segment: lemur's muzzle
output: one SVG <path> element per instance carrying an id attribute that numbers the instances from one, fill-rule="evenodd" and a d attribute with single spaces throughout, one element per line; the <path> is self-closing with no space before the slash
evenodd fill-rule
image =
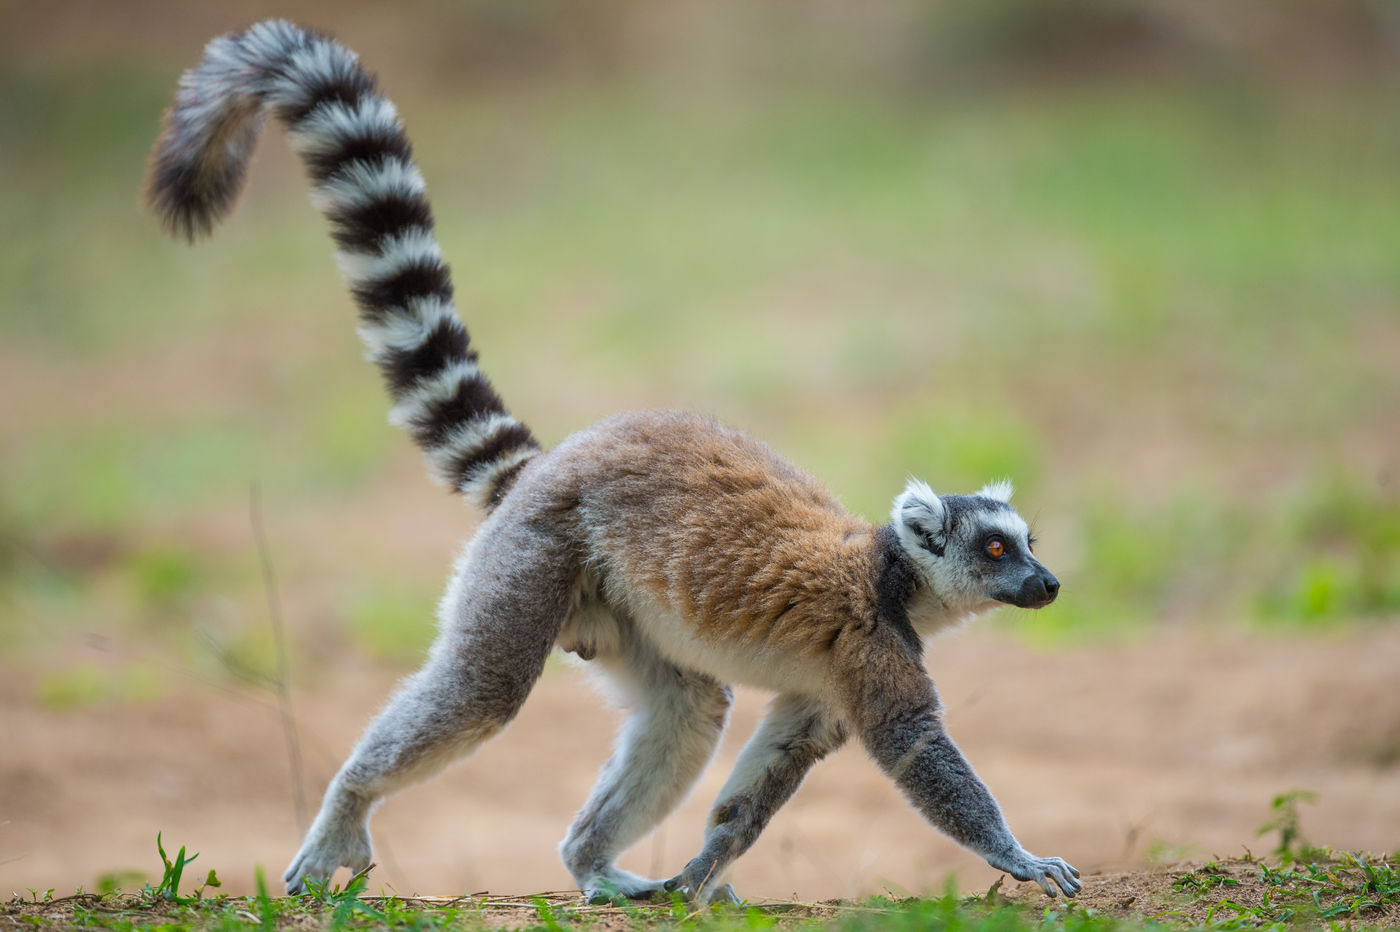
<path id="1" fill-rule="evenodd" d="M 1023 608 L 1036 609 L 1044 607 L 1054 601 L 1060 588 L 1060 582 L 1043 567 L 1026 577 L 1018 591 L 998 596 L 998 600 Z"/>
<path id="2" fill-rule="evenodd" d="M 1059 590 L 1060 582 L 1046 570 L 1028 577 L 1022 585 L 1018 604 L 1023 607 L 1030 608 L 1040 608 L 1053 602 Z"/>

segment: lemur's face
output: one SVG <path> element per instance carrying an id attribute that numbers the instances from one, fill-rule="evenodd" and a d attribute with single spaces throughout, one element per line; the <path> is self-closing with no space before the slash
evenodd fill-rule
<path id="1" fill-rule="evenodd" d="M 976 611 L 996 602 L 1027 608 L 1042 608 L 1055 600 L 1060 582 L 1036 559 L 1027 524 L 1009 504 L 1011 489 L 1007 482 L 990 485 L 974 495 L 936 495 L 924 484 L 913 480 L 895 502 L 893 523 L 905 548 L 926 581 L 941 600 L 953 608 Z"/>
<path id="2" fill-rule="evenodd" d="M 1024 520 L 1006 503 L 976 495 L 972 496 L 943 496 L 943 500 L 950 522 L 950 545 L 958 549 L 953 561 L 972 588 L 983 593 L 992 600 L 1025 608 L 1041 608 L 1055 600 L 1060 583 L 1033 555 L 1033 541 Z"/>

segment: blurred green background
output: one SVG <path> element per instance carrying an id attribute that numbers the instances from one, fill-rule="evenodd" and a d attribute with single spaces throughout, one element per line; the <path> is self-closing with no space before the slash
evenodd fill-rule
<path id="1" fill-rule="evenodd" d="M 40 699 L 55 707 L 158 693 L 169 665 L 257 679 L 271 670 L 272 646 L 249 514 L 249 483 L 258 483 L 298 678 L 314 682 L 318 659 L 353 652 L 404 665 L 420 656 L 452 548 L 476 517 L 428 483 L 410 443 L 385 423 L 386 399 L 354 336 L 354 317 L 299 170 L 277 132 L 263 140 L 241 207 L 213 240 L 194 249 L 166 240 L 138 200 L 145 158 L 177 78 L 209 37 L 275 14 L 332 31 L 378 71 L 416 143 L 467 322 L 506 401 L 550 443 L 618 409 L 675 406 L 704 410 L 751 431 L 824 479 L 851 509 L 879 521 L 910 473 L 952 492 L 1008 475 L 1066 591 L 1051 610 L 1001 613 L 996 623 L 1047 644 L 1132 635 L 1166 626 L 1229 626 L 1281 631 L 1396 621 L 1400 605 L 1400 7 L 1388 2 L 1201 2 L 697 3 L 23 3 L 0 6 L 0 168 L 4 174 L 0 261 L 0 654 L 45 671 Z M 72 666 L 68 650 L 80 639 L 107 644 L 114 663 Z"/>

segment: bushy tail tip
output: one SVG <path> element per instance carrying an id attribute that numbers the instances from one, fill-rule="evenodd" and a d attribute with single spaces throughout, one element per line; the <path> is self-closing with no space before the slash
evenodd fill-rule
<path id="1" fill-rule="evenodd" d="M 174 104 L 166 111 L 160 135 L 149 159 L 145 199 L 169 234 L 191 241 L 209 234 L 216 223 L 228 215 L 244 185 L 247 166 L 264 122 L 264 103 L 255 93 L 252 79 L 257 67 L 245 46 L 246 32 L 218 38 L 209 43 L 200 62 L 182 76 Z M 275 24 L 282 29 L 304 32 L 289 24 Z"/>

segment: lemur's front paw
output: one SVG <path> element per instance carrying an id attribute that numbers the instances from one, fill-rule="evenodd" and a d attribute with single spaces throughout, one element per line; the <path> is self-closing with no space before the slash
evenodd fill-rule
<path id="1" fill-rule="evenodd" d="M 679 892 L 693 905 L 703 908 L 718 903 L 737 905 L 742 903 L 730 883 L 719 883 L 711 875 L 714 871 L 715 865 L 696 858 L 690 862 L 682 872 L 664 883 L 664 888 L 668 891 Z"/>
<path id="2" fill-rule="evenodd" d="M 1036 881 L 1050 898 L 1056 897 L 1056 890 L 1051 881 L 1067 896 L 1073 897 L 1081 890 L 1082 884 L 1078 879 L 1080 872 L 1061 858 L 1038 858 L 1023 849 L 1019 849 L 1006 855 L 989 858 L 988 863 L 994 868 L 1005 871 L 1019 881 Z"/>
<path id="3" fill-rule="evenodd" d="M 349 867 L 354 874 L 369 869 L 372 862 L 372 850 L 368 828 L 363 819 L 347 818 L 325 819 L 318 817 L 309 832 L 300 850 L 284 873 L 288 895 L 295 895 L 308 892 L 307 879 L 326 884 L 339 866 Z"/>

